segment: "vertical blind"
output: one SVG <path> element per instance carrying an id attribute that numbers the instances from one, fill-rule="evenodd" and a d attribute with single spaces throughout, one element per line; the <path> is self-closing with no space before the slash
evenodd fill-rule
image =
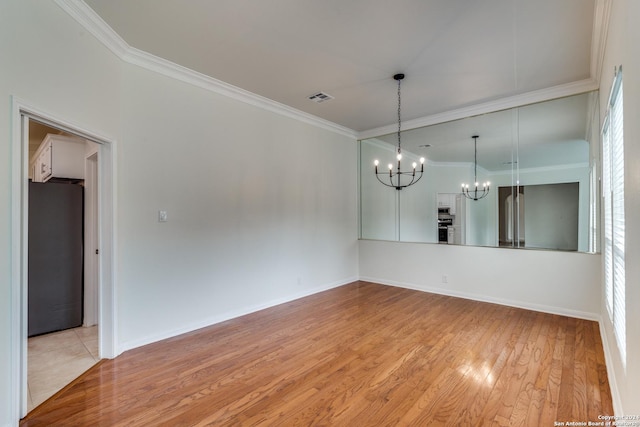
<path id="1" fill-rule="evenodd" d="M 626 364 L 625 268 L 625 227 L 624 204 L 624 149 L 623 126 L 623 96 L 622 69 L 618 68 L 609 100 L 608 112 L 602 132 L 603 150 L 603 192 L 604 214 L 604 259 L 605 293 L 607 310 L 614 328 L 614 332 L 623 363 Z"/>

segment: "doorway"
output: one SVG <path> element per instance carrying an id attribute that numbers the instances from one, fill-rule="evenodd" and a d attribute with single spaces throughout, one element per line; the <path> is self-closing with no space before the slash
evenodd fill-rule
<path id="1" fill-rule="evenodd" d="M 27 413 L 35 408 L 99 361 L 96 311 L 98 304 L 95 252 L 99 246 L 96 229 L 97 171 L 97 150 L 94 143 L 78 136 L 33 120 L 29 120 L 28 243 L 28 323 L 27 376 L 28 394 Z"/>
<path id="2" fill-rule="evenodd" d="M 12 101 L 13 106 L 12 129 L 12 233 L 11 237 L 12 245 L 12 312 L 11 316 L 12 330 L 12 363 L 13 415 L 16 422 L 27 414 L 29 407 L 28 371 L 31 360 L 28 341 L 29 309 L 29 176 L 33 170 L 30 166 L 29 137 L 30 124 L 37 123 L 91 142 L 94 152 L 88 150 L 84 159 L 89 172 L 88 184 L 94 191 L 86 210 L 92 213 L 93 223 L 85 226 L 92 231 L 86 234 L 95 240 L 84 245 L 86 250 L 93 244 L 92 252 L 96 258 L 94 264 L 86 266 L 85 271 L 96 279 L 93 286 L 83 290 L 84 317 L 80 326 L 82 332 L 73 331 L 81 342 L 87 335 L 92 315 L 97 324 L 92 330 L 96 336 L 93 347 L 95 358 L 114 358 L 116 354 L 113 266 L 114 254 L 113 222 L 114 142 L 109 139 L 29 105 L 14 97 Z M 82 344 L 88 349 L 92 344 Z"/>

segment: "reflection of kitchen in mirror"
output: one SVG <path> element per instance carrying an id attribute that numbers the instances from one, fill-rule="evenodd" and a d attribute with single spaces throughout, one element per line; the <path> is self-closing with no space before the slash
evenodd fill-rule
<path id="1" fill-rule="evenodd" d="M 367 239 L 590 252 L 597 252 L 597 244 L 592 236 L 597 236 L 598 189 L 593 187 L 598 181 L 596 166 L 599 160 L 598 142 L 599 132 L 597 92 L 589 92 L 409 130 L 402 131 L 403 151 L 408 158 L 426 157 L 424 176 L 418 184 L 402 191 L 391 191 L 377 182 L 373 170 L 373 159 L 393 156 L 396 135 L 381 136 L 360 141 L 360 187 L 361 239 Z M 469 183 L 471 192 L 477 180 L 481 193 L 483 182 L 490 182 L 490 191 L 482 198 L 464 198 L 460 184 Z M 503 188 L 514 194 L 526 193 L 526 211 L 523 196 L 506 199 Z"/>
<path id="2" fill-rule="evenodd" d="M 466 200 L 460 193 L 437 193 L 437 215 L 438 243 L 455 244 L 466 244 L 466 239 L 465 226 Z"/>

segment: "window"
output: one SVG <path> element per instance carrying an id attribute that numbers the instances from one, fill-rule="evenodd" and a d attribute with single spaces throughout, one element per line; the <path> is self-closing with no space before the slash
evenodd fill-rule
<path id="1" fill-rule="evenodd" d="M 624 205 L 624 150 L 623 127 L 623 94 L 622 69 L 618 68 L 609 99 L 608 110 L 602 133 L 603 153 L 603 187 L 604 219 L 604 258 L 605 292 L 607 310 L 613 325 L 614 332 L 623 363 L 626 364 L 625 298 L 625 228 Z"/>

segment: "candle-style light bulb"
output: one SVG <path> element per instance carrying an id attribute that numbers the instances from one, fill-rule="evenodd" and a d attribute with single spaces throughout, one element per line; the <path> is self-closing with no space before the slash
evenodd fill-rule
<path id="1" fill-rule="evenodd" d="M 414 170 L 417 166 L 417 163 L 415 162 L 412 163 L 413 168 Z"/>
<path id="2" fill-rule="evenodd" d="M 397 159 L 399 162 L 402 158 L 402 156 L 399 152 L 397 155 Z"/>
<path id="3" fill-rule="evenodd" d="M 374 165 L 377 166 L 379 165 L 379 160 L 375 159 L 377 160 L 374 160 Z"/>
<path id="4" fill-rule="evenodd" d="M 393 169 L 393 165 L 390 163 L 389 162 L 388 167 L 390 170 Z"/>

